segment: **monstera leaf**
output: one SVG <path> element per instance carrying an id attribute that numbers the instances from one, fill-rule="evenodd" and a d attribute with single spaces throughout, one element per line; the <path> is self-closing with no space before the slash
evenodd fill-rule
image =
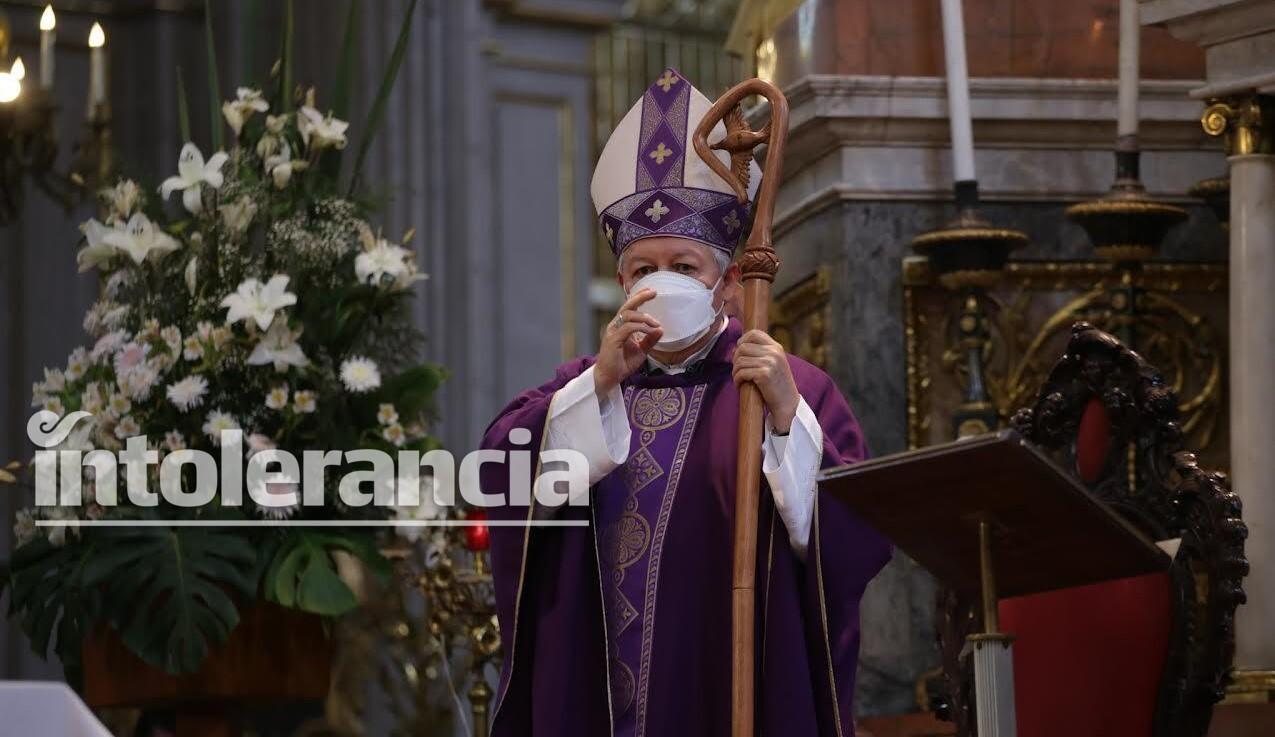
<path id="1" fill-rule="evenodd" d="M 355 608 L 358 603 L 355 593 L 338 575 L 331 552 L 339 550 L 350 554 L 364 563 L 368 570 L 384 581 L 390 573 L 387 561 L 379 554 L 370 539 L 344 532 L 335 533 L 294 530 L 281 545 L 264 577 L 263 588 L 267 599 L 285 606 L 324 616 L 338 616 Z"/>
<path id="2" fill-rule="evenodd" d="M 15 550 L 3 581 L 10 594 L 9 615 L 20 622 L 36 653 L 46 658 L 51 641 L 69 676 L 73 675 L 79 662 L 79 652 L 84 635 L 93 619 L 98 597 L 96 590 L 83 587 L 83 563 L 93 552 L 78 549 L 84 543 L 70 542 L 57 547 L 41 536 Z"/>
<path id="3" fill-rule="evenodd" d="M 111 530 L 85 565 L 84 585 L 103 589 L 103 613 L 119 633 L 125 645 L 145 661 L 172 674 L 196 671 L 212 646 L 223 643 L 240 619 L 232 594 L 253 597 L 255 584 L 252 573 L 256 557 L 254 547 L 240 534 L 215 530 L 147 527 Z"/>

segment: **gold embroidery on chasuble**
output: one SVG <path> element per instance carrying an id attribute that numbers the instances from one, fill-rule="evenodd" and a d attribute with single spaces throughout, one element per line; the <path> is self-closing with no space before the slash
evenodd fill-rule
<path id="1" fill-rule="evenodd" d="M 706 389 L 703 385 L 692 387 L 626 388 L 624 398 L 635 443 L 614 484 L 605 490 L 604 519 L 598 539 L 604 580 L 608 578 L 606 609 L 613 710 L 618 717 L 626 714 L 637 735 L 644 732 L 645 703 L 653 633 L 656 592 L 663 542 L 680 475 Z"/>

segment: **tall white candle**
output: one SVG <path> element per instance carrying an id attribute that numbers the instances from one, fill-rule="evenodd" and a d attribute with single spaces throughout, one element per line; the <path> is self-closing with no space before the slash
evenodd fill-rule
<path id="1" fill-rule="evenodd" d="M 100 24 L 95 22 L 92 27 L 89 35 L 90 57 L 90 114 L 94 107 L 104 102 L 106 98 L 105 83 L 105 60 L 104 56 L 105 34 Z"/>
<path id="2" fill-rule="evenodd" d="M 961 0 L 941 0 L 946 67 L 947 88 L 955 181 L 971 181 L 976 179 L 974 163 L 969 84 L 966 62 L 965 38 Z"/>
<path id="3" fill-rule="evenodd" d="M 55 15 L 51 5 L 46 5 L 39 22 L 40 34 L 40 87 L 46 90 L 51 89 L 53 85 L 54 73 L 54 49 L 56 37 L 55 31 L 56 21 Z"/>
<path id="4" fill-rule="evenodd" d="M 1120 0 L 1119 56 L 1118 117 L 1117 136 L 1138 135 L 1139 77 L 1140 35 L 1138 0 Z"/>

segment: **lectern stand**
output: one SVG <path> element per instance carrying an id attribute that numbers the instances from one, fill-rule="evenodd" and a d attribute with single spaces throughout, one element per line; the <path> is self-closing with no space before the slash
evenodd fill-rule
<path id="1" fill-rule="evenodd" d="M 984 631 L 968 638 L 974 659 L 978 734 L 982 737 L 1012 737 L 1016 734 L 1010 635 L 998 632 L 997 597 L 1015 597 L 1167 570 L 1171 560 L 1153 542 L 1094 497 L 1039 450 L 1012 431 L 1006 430 L 827 470 L 819 476 L 820 487 L 845 504 L 946 585 L 966 595 L 982 597 Z"/>

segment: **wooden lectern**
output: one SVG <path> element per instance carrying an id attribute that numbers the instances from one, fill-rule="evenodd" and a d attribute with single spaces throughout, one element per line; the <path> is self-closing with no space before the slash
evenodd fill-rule
<path id="1" fill-rule="evenodd" d="M 978 734 L 982 737 L 1012 737 L 1016 734 L 1011 651 L 1012 634 L 998 632 L 997 598 L 1027 595 L 1167 570 L 1172 560 L 1149 539 L 1096 498 L 1014 431 L 1006 430 L 827 470 L 819 476 L 820 487 L 850 508 L 941 581 L 957 591 L 982 597 L 985 631 L 968 638 L 974 660 Z"/>

